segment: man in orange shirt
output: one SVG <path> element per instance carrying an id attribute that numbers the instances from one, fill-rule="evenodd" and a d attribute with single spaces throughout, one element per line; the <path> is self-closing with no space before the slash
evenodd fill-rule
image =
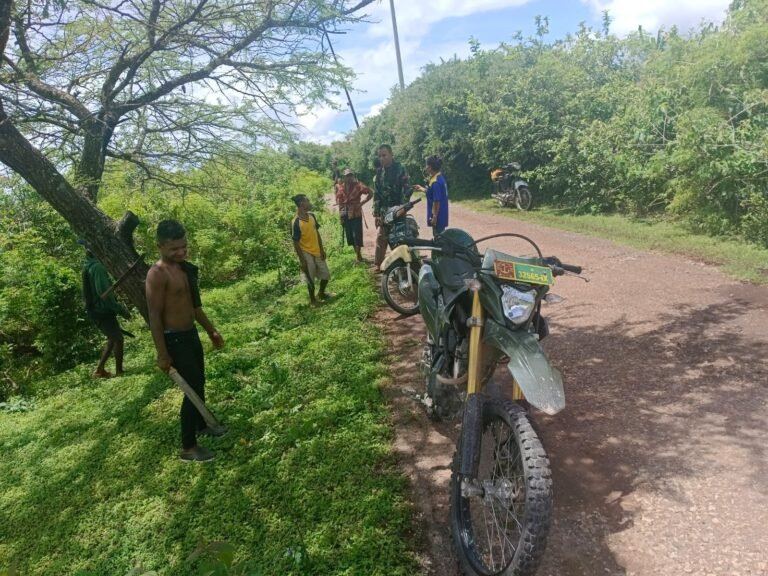
<path id="1" fill-rule="evenodd" d="M 344 178 L 343 184 L 337 187 L 336 197 L 345 231 L 347 244 L 352 245 L 355 251 L 358 263 L 364 262 L 361 252 L 363 244 L 363 215 L 362 206 L 372 199 L 373 193 L 371 189 L 357 180 L 351 169 L 347 168 L 343 173 Z"/>

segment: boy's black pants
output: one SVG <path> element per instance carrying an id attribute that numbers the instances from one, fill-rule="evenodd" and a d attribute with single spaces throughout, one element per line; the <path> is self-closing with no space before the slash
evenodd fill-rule
<path id="1" fill-rule="evenodd" d="M 168 352 L 172 360 L 172 365 L 204 402 L 205 398 L 204 383 L 205 385 L 204 358 L 203 350 L 196 327 L 189 330 L 178 332 L 165 332 L 165 339 Z M 180 415 L 182 448 L 189 449 L 196 445 L 196 433 L 206 427 L 205 420 L 185 394 L 181 407 Z"/>

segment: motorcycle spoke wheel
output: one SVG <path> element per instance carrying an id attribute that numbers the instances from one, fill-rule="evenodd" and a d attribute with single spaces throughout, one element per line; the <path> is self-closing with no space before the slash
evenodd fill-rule
<path id="1" fill-rule="evenodd" d="M 478 476 L 474 479 L 461 478 L 458 473 L 460 458 L 461 442 L 455 458 L 451 484 L 451 523 L 454 545 L 465 573 L 474 576 L 534 576 L 545 549 L 552 507 L 551 477 L 548 459 L 524 409 L 512 401 L 495 399 L 486 401 L 483 412 L 483 433 L 480 449 Z"/>
<path id="2" fill-rule="evenodd" d="M 532 201 L 532 196 L 530 190 L 526 187 L 520 187 L 517 191 L 515 201 L 517 208 L 524 211 L 529 209 L 531 205 Z"/>
<path id="3" fill-rule="evenodd" d="M 402 260 L 394 263 L 386 269 L 382 278 L 382 294 L 385 300 L 393 309 L 401 314 L 408 316 L 417 314 L 419 311 L 418 298 L 418 275 L 412 266 L 407 265 Z"/>

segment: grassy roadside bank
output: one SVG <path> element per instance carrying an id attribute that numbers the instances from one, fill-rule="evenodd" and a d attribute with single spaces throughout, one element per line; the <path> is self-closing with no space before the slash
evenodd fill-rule
<path id="1" fill-rule="evenodd" d="M 578 232 L 636 248 L 683 255 L 693 259 L 716 265 L 726 274 L 739 280 L 768 285 L 768 250 L 752 244 L 693 234 L 681 226 L 670 222 L 635 220 L 620 216 L 599 216 L 566 214 L 551 208 L 534 209 L 529 212 L 506 208 L 499 208 L 493 199 L 461 200 L 455 203 L 475 211 L 505 215 L 511 218 L 569 231 Z"/>
<path id="2" fill-rule="evenodd" d="M 177 460 L 180 393 L 155 367 L 150 334 L 138 324 L 129 328 L 139 336 L 126 345 L 127 376 L 98 382 L 89 378 L 93 365 L 82 366 L 40 384 L 41 396 L 28 412 L 0 412 L 0 573 L 35 575 L 123 575 L 153 570 L 162 575 L 233 574 L 264 575 L 403 575 L 417 572 L 415 557 L 407 544 L 411 539 L 407 487 L 391 452 L 391 428 L 378 384 L 385 375 L 384 341 L 366 321 L 379 302 L 366 271 L 353 266 L 350 254 L 330 258 L 336 302 L 310 309 L 303 284 L 279 293 L 274 272 L 203 294 L 204 306 L 226 340 L 225 349 L 213 352 L 206 341 L 209 405 L 230 430 L 225 437 L 205 442 L 218 453 L 216 461 L 207 465 L 184 464 Z"/>

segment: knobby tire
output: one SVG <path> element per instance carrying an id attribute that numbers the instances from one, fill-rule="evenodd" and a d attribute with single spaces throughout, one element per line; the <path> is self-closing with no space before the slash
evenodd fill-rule
<path id="1" fill-rule="evenodd" d="M 463 572 L 468 576 L 534 576 L 544 552 L 552 514 L 552 492 L 549 460 L 524 408 L 511 400 L 487 399 L 483 411 L 483 438 L 480 447 L 481 457 L 478 479 L 506 489 L 497 491 L 498 497 L 486 489 L 483 496 L 463 497 L 461 487 L 462 479 L 458 473 L 461 456 L 461 438 L 453 464 L 450 491 L 451 500 L 450 519 L 453 543 Z"/>

